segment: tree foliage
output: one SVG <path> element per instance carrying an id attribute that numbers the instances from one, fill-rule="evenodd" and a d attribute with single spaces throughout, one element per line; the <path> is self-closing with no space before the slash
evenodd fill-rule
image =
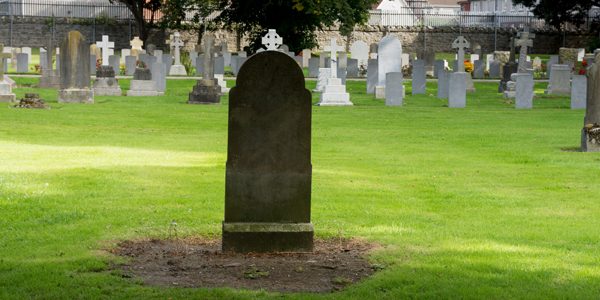
<path id="1" fill-rule="evenodd" d="M 292 51 L 297 52 L 305 48 L 312 48 L 317 45 L 315 32 L 328 26 L 339 26 L 342 34 L 347 35 L 352 32 L 355 25 L 365 22 L 368 17 L 368 11 L 378 0 L 237 0 L 221 0 L 224 9 L 219 18 L 228 29 L 235 30 L 248 36 L 251 45 L 249 50 L 253 52 L 261 47 L 261 37 L 270 29 L 275 29 Z"/>
<path id="2" fill-rule="evenodd" d="M 522 4 L 527 7 L 531 8 L 534 15 L 545 20 L 549 25 L 561 30 L 563 25 L 569 23 L 579 27 L 585 23 L 588 19 L 590 9 L 594 6 L 600 6 L 600 0 L 513 0 L 513 4 Z"/>
<path id="3" fill-rule="evenodd" d="M 223 8 L 222 5 L 226 2 L 215 0 L 163 0 L 162 14 L 161 25 L 164 28 L 184 30 L 195 30 L 198 34 L 198 44 L 200 44 L 204 31 L 213 31 L 219 28 L 214 19 Z"/>
<path id="4" fill-rule="evenodd" d="M 134 18 L 137 25 L 138 33 L 141 40 L 146 41 L 148 37 L 149 28 L 154 27 L 156 12 L 160 10 L 162 6 L 162 0 L 109 0 L 110 4 L 115 4 L 120 3 L 126 5 L 131 12 Z"/>

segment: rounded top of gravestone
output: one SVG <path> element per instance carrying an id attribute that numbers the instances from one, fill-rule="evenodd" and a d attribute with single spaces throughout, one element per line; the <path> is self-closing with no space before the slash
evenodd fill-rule
<path id="1" fill-rule="evenodd" d="M 242 66 L 237 77 L 237 87 L 242 88 L 250 87 L 257 90 L 266 89 L 266 90 L 275 88 L 280 89 L 297 89 L 301 86 L 304 90 L 305 84 L 304 75 L 298 64 L 294 59 L 283 53 L 278 51 L 264 51 L 251 56 Z"/>

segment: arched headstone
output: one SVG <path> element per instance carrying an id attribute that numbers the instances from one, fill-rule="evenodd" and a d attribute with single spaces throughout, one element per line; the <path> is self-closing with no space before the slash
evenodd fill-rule
<path id="1" fill-rule="evenodd" d="M 235 87 L 230 92 L 228 139 L 228 151 L 226 173 L 225 217 L 223 224 L 223 251 L 249 252 L 300 251 L 313 251 L 313 227 L 310 222 L 311 184 L 312 169 L 311 162 L 311 94 L 306 88 L 302 71 L 294 59 L 283 53 L 275 51 L 265 51 L 250 57 L 240 70 Z"/>

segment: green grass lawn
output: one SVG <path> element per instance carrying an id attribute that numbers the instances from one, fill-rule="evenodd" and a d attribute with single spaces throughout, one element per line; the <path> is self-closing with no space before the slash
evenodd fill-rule
<path id="1" fill-rule="evenodd" d="M 123 239 L 166 238 L 172 221 L 177 221 L 179 236 L 219 236 L 223 214 L 227 129 L 227 96 L 222 105 L 204 106 L 185 105 L 193 80 L 170 80 L 164 97 L 96 97 L 95 105 L 56 104 L 56 91 L 27 88 L 38 79 L 15 78 L 22 87 L 15 90 L 19 98 L 26 92 L 37 91 L 51 104 L 52 110 L 19 110 L 0 104 L 0 299 L 42 298 L 51 299 L 103 298 L 164 299 L 259 299 L 337 299 L 474 298 L 482 299 L 555 298 L 591 299 L 600 297 L 600 154 L 577 153 L 584 112 L 570 110 L 567 97 L 543 97 L 543 83 L 536 86 L 535 110 L 516 110 L 496 92 L 496 83 L 476 83 L 477 93 L 469 94 L 467 109 L 448 109 L 446 101 L 435 99 L 435 83 L 428 83 L 427 95 L 411 96 L 409 82 L 405 107 L 384 107 L 383 102 L 365 94 L 365 82 L 348 82 L 355 107 L 313 107 L 313 146 L 312 219 L 317 237 L 345 236 L 362 238 L 384 246 L 369 258 L 386 268 L 367 280 L 334 294 L 281 294 L 223 289 L 154 288 L 110 270 L 111 263 L 123 261 L 104 252 Z M 122 79 L 124 90 L 130 84 Z M 306 83 L 312 90 L 315 81 Z"/>

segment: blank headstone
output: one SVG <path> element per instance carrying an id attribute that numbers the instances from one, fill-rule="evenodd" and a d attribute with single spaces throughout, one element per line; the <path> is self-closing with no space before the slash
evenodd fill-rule
<path id="1" fill-rule="evenodd" d="M 531 109 L 533 106 L 534 84 L 533 75 L 528 73 L 516 73 L 511 76 L 516 83 L 516 98 L 515 105 L 517 109 Z"/>
<path id="2" fill-rule="evenodd" d="M 378 83 L 378 64 L 377 59 L 369 59 L 368 61 L 367 74 L 367 94 L 373 94 L 375 93 L 375 89 Z"/>
<path id="3" fill-rule="evenodd" d="M 222 244 L 223 251 L 246 252 L 313 251 L 313 226 L 310 222 L 311 208 L 311 123 L 312 101 L 310 92 L 306 90 L 303 73 L 295 61 L 285 54 L 274 51 L 266 51 L 252 56 L 240 71 L 236 86 L 230 92 L 228 139 L 228 152 L 226 168 L 225 209 Z"/>
<path id="4" fill-rule="evenodd" d="M 417 60 L 413 62 L 412 79 L 412 95 L 421 94 L 425 94 L 426 86 L 426 79 L 425 60 Z"/>
<path id="5" fill-rule="evenodd" d="M 438 83 L 437 98 L 442 99 L 448 99 L 449 95 L 449 78 L 451 73 L 447 70 L 443 70 L 438 73 Z"/>
<path id="6" fill-rule="evenodd" d="M 453 108 L 462 108 L 466 107 L 466 91 L 467 87 L 466 80 L 467 73 L 463 72 L 455 72 L 450 74 L 449 85 L 449 96 L 448 107 Z"/>
<path id="7" fill-rule="evenodd" d="M 18 53 L 17 56 L 17 72 L 20 73 L 25 73 L 29 72 L 29 54 L 25 53 Z"/>
<path id="8" fill-rule="evenodd" d="M 402 72 L 391 72 L 386 74 L 386 83 L 385 98 L 385 102 L 386 106 L 403 106 L 404 91 L 403 80 L 403 76 Z"/>
<path id="9" fill-rule="evenodd" d="M 572 79 L 571 98 L 571 109 L 586 109 L 587 93 L 587 76 L 583 75 L 574 75 Z"/>

